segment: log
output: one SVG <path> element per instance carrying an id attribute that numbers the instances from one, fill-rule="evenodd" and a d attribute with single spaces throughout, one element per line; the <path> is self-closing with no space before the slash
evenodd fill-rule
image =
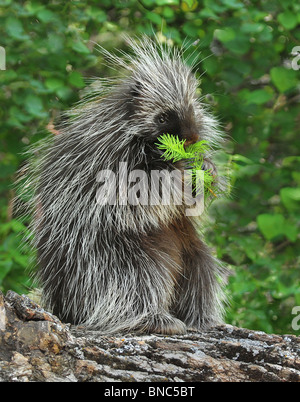
<path id="1" fill-rule="evenodd" d="M 289 335 L 280 336 L 228 325 L 220 325 L 203 332 L 190 329 L 185 335 L 169 336 L 154 334 L 144 335 L 131 333 L 114 336 L 101 336 L 97 332 L 63 323 L 56 317 L 25 296 L 9 291 L 5 296 L 0 292 L 0 381 L 9 382 L 101 382 L 106 384 L 106 392 L 121 392 L 121 388 L 108 387 L 109 383 L 136 382 L 173 383 L 173 388 L 164 388 L 166 392 L 182 392 L 182 388 L 174 387 L 174 383 L 189 382 L 300 382 L 300 337 Z M 189 392 L 196 388 L 191 386 Z"/>

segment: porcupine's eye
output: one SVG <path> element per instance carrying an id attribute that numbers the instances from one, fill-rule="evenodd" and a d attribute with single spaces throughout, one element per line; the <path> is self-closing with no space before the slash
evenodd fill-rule
<path id="1" fill-rule="evenodd" d="M 169 115 L 166 113 L 161 113 L 158 117 L 158 122 L 161 124 L 165 124 L 169 122 Z"/>

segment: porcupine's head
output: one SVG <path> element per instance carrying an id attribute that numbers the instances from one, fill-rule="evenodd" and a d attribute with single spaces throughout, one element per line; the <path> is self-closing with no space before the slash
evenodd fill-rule
<path id="1" fill-rule="evenodd" d="M 199 83 L 192 71 L 192 67 L 185 64 L 183 52 L 165 45 L 161 45 L 145 36 L 141 42 L 129 41 L 133 55 L 122 54 L 122 58 L 104 52 L 115 68 L 124 68 L 127 74 L 125 78 L 117 89 L 116 94 L 118 100 L 123 99 L 126 110 L 127 130 L 149 142 L 154 144 L 159 136 L 166 133 L 172 134 L 186 140 L 186 145 L 205 139 L 213 145 L 218 142 L 219 136 L 214 119 L 204 108 L 197 96 L 197 90 Z"/>

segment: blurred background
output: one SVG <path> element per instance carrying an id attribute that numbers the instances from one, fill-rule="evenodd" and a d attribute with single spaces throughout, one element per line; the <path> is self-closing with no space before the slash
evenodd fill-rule
<path id="1" fill-rule="evenodd" d="M 188 51 L 201 61 L 197 66 L 197 74 L 201 82 L 201 95 L 219 121 L 228 138 L 226 145 L 226 163 L 231 166 L 232 190 L 230 199 L 213 201 L 206 227 L 206 237 L 215 254 L 232 269 L 227 291 L 231 301 L 225 318 L 229 324 L 280 334 L 286 333 L 299 334 L 292 311 L 295 306 L 300 306 L 300 239 L 299 234 L 300 198 L 300 2 L 291 0 L 280 1 L 246 0 L 158 0 L 46 1 L 0 0 L 0 147 L 0 289 L 27 293 L 32 285 L 28 270 L 33 254 L 19 236 L 26 226 L 18 220 L 13 200 L 18 194 L 11 184 L 16 180 L 17 170 L 26 166 L 25 148 L 50 132 L 54 135 L 53 122 L 60 112 L 68 108 L 78 100 L 85 85 L 89 83 L 91 78 L 110 74 L 96 48 L 95 42 L 112 52 L 115 48 L 128 51 L 123 35 L 157 34 L 160 40 L 179 47 L 184 43 L 190 44 Z"/>

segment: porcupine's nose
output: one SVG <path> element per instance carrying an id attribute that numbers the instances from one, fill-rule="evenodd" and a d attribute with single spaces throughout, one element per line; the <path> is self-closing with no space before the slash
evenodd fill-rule
<path id="1" fill-rule="evenodd" d="M 193 133 L 187 137 L 185 142 L 184 145 L 185 148 L 199 141 L 199 135 L 197 133 Z"/>
<path id="2" fill-rule="evenodd" d="M 194 113 L 191 111 L 189 109 L 186 117 L 183 122 L 182 120 L 181 129 L 181 134 L 182 138 L 186 140 L 184 144 L 184 148 L 199 141 L 199 136 L 198 129 L 196 123 Z"/>

